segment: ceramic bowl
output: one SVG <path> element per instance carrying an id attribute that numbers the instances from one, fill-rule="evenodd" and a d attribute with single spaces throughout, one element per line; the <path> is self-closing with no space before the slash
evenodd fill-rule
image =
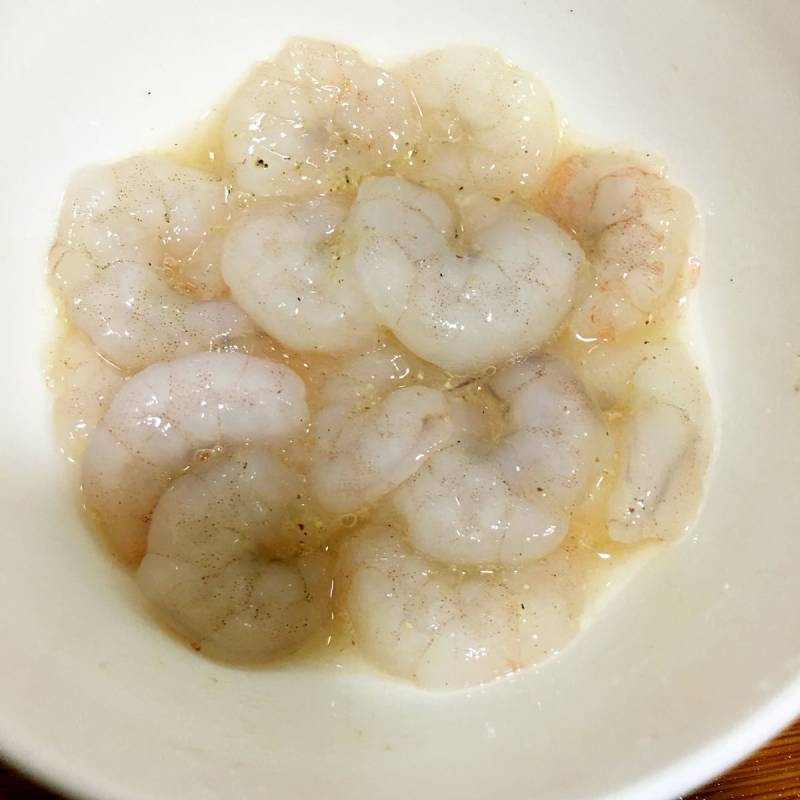
<path id="1" fill-rule="evenodd" d="M 0 239 L 4 275 L 0 319 L 5 363 L 0 384 L 0 506 L 3 510 L 0 595 L 0 749 L 33 776 L 79 797 L 130 800 L 294 797 L 358 800 L 431 799 L 670 800 L 726 768 L 775 733 L 800 710 L 800 514 L 797 504 L 800 481 L 800 181 L 800 16 L 792 0 L 767 3 L 681 0 L 637 2 L 405 0 L 397 3 L 315 0 L 285 5 L 254 0 L 120 0 L 28 1 L 4 6 L 0 38 L 2 191 L 0 195 Z M 333 38 L 389 60 L 455 41 L 493 45 L 543 78 L 572 128 L 599 142 L 621 142 L 665 155 L 675 180 L 694 190 L 705 227 L 705 258 L 695 311 L 702 327 L 718 422 L 718 446 L 705 502 L 692 536 L 655 559 L 609 602 L 576 644 L 555 660 L 496 684 L 454 694 L 429 694 L 371 672 L 324 666 L 241 671 L 205 661 L 163 634 L 140 607 L 129 577 L 106 558 L 83 527 L 53 435 L 43 368 L 55 317 L 44 279 L 46 254 L 66 179 L 79 165 L 117 158 L 161 142 L 212 107 L 257 59 L 268 55 L 293 33 Z"/>

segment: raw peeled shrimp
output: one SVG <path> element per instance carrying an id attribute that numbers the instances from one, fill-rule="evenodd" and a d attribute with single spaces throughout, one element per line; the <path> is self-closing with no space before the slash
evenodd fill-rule
<path id="1" fill-rule="evenodd" d="M 135 563 L 143 554 L 149 517 L 166 486 L 191 463 L 197 452 L 251 441 L 261 445 L 280 446 L 303 427 L 308 418 L 303 382 L 289 368 L 269 361 L 232 352 L 192 354 L 170 362 L 154 364 L 134 376 L 118 392 L 90 440 L 83 464 L 82 483 L 87 505 L 98 516 L 117 553 Z"/>
<path id="2" fill-rule="evenodd" d="M 561 650 L 578 631 L 578 617 L 583 600 L 570 564 L 570 555 L 563 550 L 520 568 L 466 573 L 427 559 L 409 546 L 400 527 L 388 525 L 372 525 L 357 534 L 343 549 L 340 565 L 341 586 L 345 605 L 360 649 L 385 670 L 429 689 L 458 689 L 480 684 L 537 662 Z"/>
<path id="3" fill-rule="evenodd" d="M 693 204 L 649 159 L 606 151 L 577 155 L 552 168 L 561 137 L 553 105 L 539 82 L 491 50 L 462 46 L 434 52 L 391 71 L 367 64 L 350 48 L 295 38 L 271 60 L 257 65 L 224 109 L 214 175 L 149 155 L 86 171 L 70 186 L 51 256 L 52 274 L 73 326 L 54 372 L 59 426 L 69 431 L 65 451 L 82 462 L 83 499 L 118 554 L 136 569 L 140 587 L 171 628 L 208 657 L 242 663 L 264 661 L 295 650 L 330 627 L 338 603 L 362 652 L 388 671 L 428 688 L 474 687 L 561 651 L 576 633 L 585 595 L 621 562 L 626 543 L 677 538 L 696 509 L 710 450 L 708 398 L 686 354 L 675 350 L 673 322 L 693 264 L 689 249 Z"/>
<path id="4" fill-rule="evenodd" d="M 303 547 L 306 525 L 298 521 L 298 500 L 304 491 L 304 480 L 271 455 L 247 446 L 232 457 L 218 456 L 181 476 L 165 491 L 155 508 L 149 530 L 146 553 L 136 576 L 144 594 L 160 608 L 171 627 L 186 637 L 195 649 L 217 659 L 237 661 L 263 660 L 295 650 L 331 619 L 331 565 L 328 553 Z"/>
<path id="5" fill-rule="evenodd" d="M 625 425 L 622 447 L 623 470 L 617 486 L 609 500 L 609 536 L 618 541 L 632 543 L 645 539 L 672 540 L 682 536 L 699 503 L 703 482 L 710 456 L 708 397 L 697 370 L 684 350 L 678 346 L 668 346 L 641 363 L 633 379 L 632 415 Z"/>
<path id="6" fill-rule="evenodd" d="M 396 487 L 416 472 L 428 457 L 446 443 L 452 432 L 446 397 L 441 391 L 423 386 L 409 386 L 392 391 L 372 405 L 365 406 L 357 402 L 336 403 L 323 408 L 313 421 L 312 428 L 315 438 L 312 469 L 309 476 L 311 489 L 321 506 L 328 511 L 344 513 L 354 511 L 370 504 Z"/>
<path id="7" fill-rule="evenodd" d="M 340 404 L 351 405 L 355 403 L 368 407 L 379 401 L 381 397 L 393 390 L 420 384 L 440 388 L 446 384 L 447 378 L 434 367 L 420 360 L 389 337 L 383 337 L 362 353 L 345 359 L 337 358 L 328 363 L 323 362 L 317 371 L 311 373 L 310 380 L 320 385 L 318 395 L 321 406 Z"/>
<path id="8" fill-rule="evenodd" d="M 474 450 L 462 442 L 438 452 L 405 484 L 399 487 L 395 495 L 395 505 L 407 521 L 410 541 L 419 552 L 443 562 L 462 565 L 497 564 L 515 564 L 542 557 L 557 548 L 568 531 L 568 516 L 560 509 L 546 500 L 530 500 L 514 491 L 489 453 Z"/>
<path id="9" fill-rule="evenodd" d="M 490 194 L 515 194 L 529 196 L 536 191 L 550 168 L 559 136 L 555 111 L 549 94 L 535 77 L 510 64 L 495 50 L 471 46 L 452 46 L 412 60 L 403 73 L 422 111 L 424 136 L 411 175 L 424 184 L 452 192 L 465 189 Z"/>
<path id="10" fill-rule="evenodd" d="M 443 562 L 463 565 L 516 564 L 545 556 L 561 543 L 569 527 L 568 512 L 584 498 L 592 480 L 609 457 L 606 430 L 599 413 L 572 371 L 562 361 L 545 357 L 534 357 L 499 372 L 488 383 L 488 387 L 505 405 L 504 430 L 498 443 L 465 437 L 431 457 L 411 479 L 394 492 L 395 505 L 407 521 L 409 540 L 418 551 Z"/>
<path id="11" fill-rule="evenodd" d="M 91 340 L 79 330 L 71 330 L 58 344 L 49 377 L 55 390 L 54 412 L 56 429 L 63 438 L 62 447 L 69 460 L 74 462 L 81 457 L 87 445 L 89 437 L 110 404 L 113 397 L 125 381 L 126 375 L 99 355 Z"/>
<path id="12" fill-rule="evenodd" d="M 586 249 L 592 269 L 591 282 L 570 320 L 573 329 L 583 340 L 612 339 L 644 322 L 652 312 L 664 313 L 665 304 L 690 263 L 689 240 L 695 212 L 691 198 L 685 191 L 669 183 L 661 170 L 653 167 L 636 155 L 610 152 L 570 157 L 555 169 L 545 190 L 545 197 L 559 221 L 574 232 Z"/>
<path id="13" fill-rule="evenodd" d="M 606 464 L 611 454 L 606 427 L 595 404 L 575 372 L 563 361 L 555 357 L 537 356 L 500 371 L 489 381 L 490 388 L 507 406 L 506 418 L 507 432 L 498 449 L 498 456 L 506 479 L 515 491 L 533 497 L 544 494 L 566 509 L 574 507 L 584 498 L 600 463 Z"/>
<path id="14" fill-rule="evenodd" d="M 577 271 L 584 258 L 580 246 L 549 219 L 511 203 L 498 210 L 488 227 L 471 230 L 471 255 L 455 252 L 451 235 L 455 230 L 455 218 L 441 196 L 408 181 L 391 177 L 364 179 L 347 225 L 355 252 L 355 265 L 364 291 L 379 318 L 412 352 L 455 374 L 473 374 L 489 367 L 532 352 L 552 335 L 571 306 Z"/>
<path id="15" fill-rule="evenodd" d="M 257 324 L 288 347 L 302 351 L 337 352 L 356 349 L 375 339 L 379 330 L 369 305 L 359 289 L 349 261 L 335 251 L 336 238 L 346 213 L 346 204 L 339 198 L 314 198 L 297 204 L 276 202 L 263 211 L 243 221 L 227 235 L 223 253 L 223 273 L 233 297 Z"/>
<path id="16" fill-rule="evenodd" d="M 319 384 L 317 400 L 319 411 L 313 418 L 311 427 L 314 443 L 311 454 L 310 485 L 323 508 L 340 514 L 358 510 L 370 504 L 402 482 L 451 437 L 453 430 L 448 402 L 443 393 L 436 388 L 419 385 L 426 381 L 443 387 L 447 378 L 390 339 L 383 338 L 362 354 L 324 364 L 310 378 L 312 384 Z"/>
<path id="17" fill-rule="evenodd" d="M 305 39 L 293 39 L 272 59 L 257 66 L 230 102 L 224 121 L 224 153 L 234 171 L 235 183 L 244 190 L 260 195 L 320 194 L 346 186 L 359 177 L 408 158 L 420 131 L 420 113 L 409 89 L 384 69 L 365 63 L 354 50 L 329 43 Z"/>
<path id="18" fill-rule="evenodd" d="M 661 347 L 668 346 L 670 340 L 667 335 L 644 327 L 634 335 L 630 334 L 616 340 L 593 343 L 587 348 L 585 343 L 574 340 L 569 341 L 578 359 L 581 378 L 602 410 L 618 410 L 627 405 L 635 372 L 640 364 L 655 352 L 661 352 Z"/>
<path id="19" fill-rule="evenodd" d="M 58 290 L 65 299 L 69 318 L 92 339 L 99 352 L 121 368 L 138 369 L 156 361 L 200 350 L 252 333 L 252 324 L 236 304 L 228 300 L 199 300 L 172 287 L 168 279 L 170 274 L 187 289 L 199 273 L 208 273 L 210 263 L 218 273 L 216 254 L 219 244 L 215 230 L 226 221 L 225 185 L 196 170 L 177 166 L 162 157 L 136 157 L 114 165 L 87 169 L 75 177 L 65 198 L 57 240 L 51 252 L 51 267 Z M 206 275 L 197 295 L 202 297 L 221 288 L 217 277 Z"/>

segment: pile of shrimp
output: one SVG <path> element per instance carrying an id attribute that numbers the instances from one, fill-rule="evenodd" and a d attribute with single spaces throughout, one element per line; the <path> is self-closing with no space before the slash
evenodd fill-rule
<path id="1" fill-rule="evenodd" d="M 487 48 L 448 47 L 392 68 L 370 64 L 351 48 L 298 38 L 250 73 L 225 106 L 210 162 L 191 165 L 151 153 L 81 171 L 67 188 L 49 270 L 67 322 L 51 367 L 62 447 L 79 472 L 83 506 L 112 552 L 128 566 L 162 624 L 207 657 L 233 663 L 262 663 L 341 635 L 382 671 L 430 689 L 461 689 L 497 679 L 561 652 L 580 630 L 598 563 L 653 543 L 680 539 L 696 513 L 710 449 L 707 394 L 675 326 L 697 269 L 690 247 L 693 202 L 652 159 L 621 150 L 577 150 L 566 145 L 554 105 L 540 81 Z"/>

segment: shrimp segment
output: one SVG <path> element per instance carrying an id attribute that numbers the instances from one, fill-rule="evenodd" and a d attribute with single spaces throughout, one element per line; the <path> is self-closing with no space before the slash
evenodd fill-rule
<path id="1" fill-rule="evenodd" d="M 623 444 L 624 471 L 609 503 L 609 536 L 618 541 L 632 543 L 645 539 L 674 540 L 684 533 L 700 502 L 703 480 L 710 458 L 708 396 L 686 352 L 671 350 L 665 354 L 643 361 L 633 378 L 633 414 L 626 426 Z"/>
<path id="2" fill-rule="evenodd" d="M 417 385 L 432 385 L 434 389 L 447 381 L 435 368 L 417 358 L 388 337 L 384 337 L 375 342 L 372 348 L 358 355 L 352 355 L 347 360 L 337 359 L 331 364 L 327 364 L 311 379 L 321 384 L 319 398 L 322 405 L 345 404 L 357 404 L 368 407 L 378 402 L 382 396 L 396 389 Z"/>
<path id="3" fill-rule="evenodd" d="M 451 569 L 425 558 L 406 544 L 402 530 L 392 526 L 371 525 L 349 542 L 343 550 L 340 570 L 345 602 L 360 648 L 386 672 L 408 679 L 427 689 L 459 689 L 483 683 L 540 661 L 562 649 L 578 631 L 578 616 L 582 602 L 581 592 L 570 578 L 569 556 L 563 551 L 521 568 L 473 574 Z"/>
<path id="4" fill-rule="evenodd" d="M 537 189 L 550 167 L 558 139 L 557 121 L 553 105 L 545 89 L 535 77 L 510 64 L 495 50 L 468 46 L 456 46 L 433 52 L 411 62 L 403 72 L 423 112 L 424 139 L 412 173 L 417 180 L 438 189 L 453 191 L 465 188 L 487 194 L 510 193 L 530 195 Z"/>
<path id="5" fill-rule="evenodd" d="M 580 246 L 547 218 L 514 205 L 505 206 L 486 228 L 471 231 L 473 256 L 455 253 L 447 234 L 454 230 L 454 216 L 439 195 L 400 178 L 368 178 L 362 183 L 347 225 L 355 245 L 355 262 L 362 286 L 379 319 L 414 353 L 455 374 L 475 373 L 510 358 L 527 355 L 550 337 L 570 308 L 578 268 L 584 258 Z"/>
<path id="6" fill-rule="evenodd" d="M 226 158 L 233 168 L 236 182 L 244 190 L 261 195 L 296 195 L 304 192 L 320 194 L 347 185 L 362 174 L 369 174 L 408 156 L 420 132 L 420 113 L 408 88 L 385 70 L 365 63 L 354 50 L 329 43 L 293 38 L 272 60 L 259 64 L 230 102 L 225 119 L 224 144 Z"/>
<path id="7" fill-rule="evenodd" d="M 569 527 L 568 512 L 585 496 L 592 478 L 609 457 L 606 431 L 597 411 L 577 379 L 563 362 L 546 358 L 533 358 L 498 373 L 489 383 L 490 389 L 506 404 L 505 430 L 498 444 L 463 439 L 433 456 L 412 478 L 394 493 L 395 505 L 407 522 L 410 543 L 420 552 L 444 562 L 463 565 L 516 564 L 545 556 L 561 543 Z"/>
<path id="8" fill-rule="evenodd" d="M 339 352 L 358 348 L 377 336 L 379 326 L 371 317 L 371 308 L 358 288 L 349 263 L 336 253 L 334 244 L 346 212 L 344 201 L 330 198 L 315 198 L 300 204 L 276 203 L 257 216 L 246 220 L 229 233 L 223 250 L 223 274 L 234 298 L 261 327 L 288 347 L 302 351 Z"/>
<path id="9" fill-rule="evenodd" d="M 178 167 L 163 158 L 140 157 L 111 166 L 88 169 L 77 176 L 67 191 L 57 241 L 51 252 L 51 267 L 58 289 L 67 302 L 68 317 L 92 339 L 99 352 L 122 368 L 138 369 L 156 361 L 210 348 L 214 344 L 254 332 L 251 324 L 240 308 L 228 300 L 199 301 L 171 287 L 167 274 L 179 278 L 181 269 L 193 270 L 206 263 L 218 245 L 211 233 L 226 220 L 224 185 L 196 170 Z"/>
<path id="10" fill-rule="evenodd" d="M 556 168 L 544 192 L 550 206 L 561 223 L 574 231 L 587 250 L 593 273 L 593 284 L 571 318 L 572 329 L 584 339 L 612 339 L 642 323 L 650 313 L 662 307 L 689 264 L 690 253 L 688 247 L 695 212 L 692 200 L 686 192 L 670 184 L 661 171 L 655 170 L 637 156 L 610 152 L 570 157 Z"/>
<path id="11" fill-rule="evenodd" d="M 450 438 L 452 431 L 447 401 L 442 392 L 422 386 L 410 386 L 392 391 L 375 405 L 366 409 L 356 404 L 334 404 L 323 409 L 314 422 L 316 438 L 310 481 L 312 489 L 323 508 L 333 512 L 349 512 L 370 504 L 399 485 L 420 468 L 424 461 Z"/>
<path id="12" fill-rule="evenodd" d="M 228 661 L 250 661 L 270 658 L 293 651 L 330 620 L 331 573 L 329 556 L 326 552 L 300 550 L 302 538 L 292 513 L 304 482 L 273 457 L 252 448 L 243 448 L 237 456 L 215 458 L 177 479 L 162 496 L 155 509 L 149 531 L 146 554 L 138 569 L 137 580 L 144 594 L 160 608 L 170 625 L 205 655 Z"/>
<path id="13" fill-rule="evenodd" d="M 606 428 L 596 406 L 578 377 L 566 363 L 554 357 L 540 356 L 504 369 L 491 379 L 490 386 L 497 396 L 507 404 L 506 423 L 508 431 L 498 453 L 504 476 L 514 490 L 528 497 L 546 496 L 568 510 L 583 500 L 600 463 L 608 463 L 611 449 Z"/>
<path id="14" fill-rule="evenodd" d="M 113 397 L 125 380 L 126 375 L 102 358 L 90 340 L 80 330 L 73 330 L 58 343 L 56 357 L 49 375 L 55 390 L 54 413 L 57 431 L 63 435 L 62 447 L 69 460 L 75 461 L 82 456 L 92 432 L 109 406 Z"/>
<path id="15" fill-rule="evenodd" d="M 448 448 L 433 456 L 412 479 L 395 492 L 395 506 L 406 519 L 411 543 L 421 553 L 444 562 L 463 565 L 496 564 L 513 564 L 541 557 L 552 551 L 561 543 L 568 529 L 568 519 L 565 513 L 546 500 L 530 501 L 512 489 L 492 455 L 475 450 L 461 443 Z"/>
<path id="16" fill-rule="evenodd" d="M 90 440 L 83 463 L 82 484 L 88 507 L 98 516 L 116 551 L 127 560 L 135 563 L 143 553 L 149 516 L 163 491 L 180 471 L 189 466 L 196 452 L 251 441 L 263 444 L 279 445 L 301 429 L 308 417 L 303 383 L 289 368 L 262 359 L 231 352 L 197 354 L 150 366 L 130 379 L 115 397 Z"/>

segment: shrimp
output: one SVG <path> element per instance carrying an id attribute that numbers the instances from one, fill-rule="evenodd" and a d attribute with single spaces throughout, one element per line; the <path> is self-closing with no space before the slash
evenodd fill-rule
<path id="1" fill-rule="evenodd" d="M 257 324 L 288 347 L 302 351 L 338 352 L 356 349 L 375 339 L 379 330 L 377 321 L 372 318 L 370 305 L 361 293 L 349 262 L 336 252 L 336 238 L 346 213 L 346 207 L 342 200 L 331 198 L 314 198 L 299 204 L 276 203 L 262 213 L 247 219 L 233 229 L 226 238 L 223 254 L 223 274 L 234 298 Z"/>
<path id="2" fill-rule="evenodd" d="M 126 375 L 100 356 L 91 341 L 80 330 L 71 330 L 58 344 L 49 376 L 55 390 L 54 413 L 56 430 L 61 440 L 63 452 L 72 463 L 80 460 L 92 432 L 109 406 L 114 395 L 126 380 Z"/>
<path id="3" fill-rule="evenodd" d="M 513 565 L 549 555 L 561 542 L 569 529 L 568 512 L 584 498 L 594 477 L 611 456 L 605 428 L 599 413 L 573 372 L 562 362 L 548 357 L 534 357 L 499 372 L 487 385 L 505 406 L 504 430 L 498 442 L 474 441 L 463 437 L 433 456 L 417 473 L 394 493 L 395 506 L 407 522 L 409 539 L 416 550 L 445 563 L 464 565 L 498 564 Z"/>
<path id="4" fill-rule="evenodd" d="M 441 391 L 423 386 L 407 386 L 389 393 L 374 405 L 365 408 L 357 403 L 340 403 L 325 407 L 312 422 L 316 434 L 312 468 L 309 476 L 311 488 L 322 507 L 327 510 L 342 513 L 354 511 L 370 504 L 389 492 L 416 472 L 428 457 L 446 443 L 452 432 L 447 400 Z"/>
<path id="5" fill-rule="evenodd" d="M 666 335 L 656 332 L 652 334 L 645 327 L 638 336 L 627 335 L 621 339 L 591 344 L 587 350 L 585 343 L 573 339 L 568 343 L 574 346 L 579 364 L 581 378 L 601 409 L 615 411 L 626 405 L 635 372 L 639 365 L 657 349 L 670 341 Z"/>
<path id="6" fill-rule="evenodd" d="M 490 388 L 507 406 L 506 418 L 507 432 L 497 452 L 504 475 L 515 491 L 535 497 L 543 494 L 567 509 L 575 507 L 585 496 L 600 463 L 606 464 L 611 456 L 610 437 L 597 407 L 574 371 L 563 361 L 554 357 L 538 356 L 498 372 L 489 382 Z"/>
<path id="7" fill-rule="evenodd" d="M 200 301 L 170 286 L 170 274 L 180 283 L 183 266 L 188 273 L 206 270 L 219 245 L 213 232 L 226 221 L 225 186 L 196 170 L 179 167 L 161 157 L 138 157 L 109 166 L 87 169 L 75 178 L 66 194 L 57 240 L 51 252 L 51 268 L 56 286 L 66 302 L 68 318 L 91 338 L 100 353 L 119 367 L 137 370 L 155 361 L 201 350 L 253 332 L 252 324 L 236 304 L 225 299 Z M 218 287 L 217 279 L 207 278 L 210 284 Z"/>
<path id="8" fill-rule="evenodd" d="M 646 539 L 675 540 L 684 533 L 699 504 L 703 478 L 709 464 L 711 447 L 708 396 L 697 371 L 683 348 L 667 347 L 661 354 L 642 361 L 633 379 L 631 404 L 634 410 L 625 427 L 622 449 L 624 469 L 609 502 L 609 535 L 616 541 L 631 543 Z"/>
<path id="9" fill-rule="evenodd" d="M 226 112 L 224 127 L 224 152 L 238 186 L 257 195 L 321 194 L 347 186 L 362 174 L 369 174 L 408 158 L 421 129 L 420 112 L 409 89 L 386 70 L 365 63 L 354 50 L 325 42 L 293 38 L 273 59 L 258 65 L 232 99 Z"/>
<path id="10" fill-rule="evenodd" d="M 370 525 L 344 546 L 340 560 L 341 600 L 351 619 L 357 643 L 365 654 L 383 669 L 428 689 L 460 689 L 487 682 L 540 661 L 562 650 L 577 633 L 583 599 L 570 564 L 570 555 L 562 551 L 520 568 L 472 573 L 446 567 L 415 552 L 406 541 L 401 527 L 385 525 Z"/>
<path id="11" fill-rule="evenodd" d="M 266 660 L 295 650 L 331 619 L 331 558 L 325 551 L 303 547 L 304 524 L 295 522 L 296 499 L 305 491 L 302 479 L 274 457 L 249 446 L 228 458 L 220 455 L 176 479 L 161 497 L 153 513 L 147 541 L 147 550 L 136 576 L 143 593 L 163 612 L 170 627 L 187 638 L 195 649 L 210 657 L 230 661 Z"/>
<path id="12" fill-rule="evenodd" d="M 367 407 L 375 404 L 386 394 L 396 389 L 422 384 L 436 388 L 445 387 L 448 378 L 430 365 L 417 358 L 389 337 L 382 337 L 373 343 L 373 347 L 358 355 L 352 355 L 346 359 L 337 358 L 330 363 L 322 363 L 310 377 L 311 382 L 319 384 L 318 398 L 322 407 L 335 404 L 357 404 Z"/>
<path id="13" fill-rule="evenodd" d="M 436 51 L 411 61 L 403 73 L 423 113 L 423 141 L 411 175 L 421 183 L 452 193 L 464 189 L 491 195 L 508 194 L 531 196 L 539 187 L 550 167 L 559 138 L 556 113 L 548 93 L 535 77 L 510 64 L 495 50 L 471 46 L 456 46 Z"/>
<path id="14" fill-rule="evenodd" d="M 572 329 L 584 340 L 613 339 L 643 323 L 654 312 L 664 313 L 665 305 L 690 263 L 689 241 L 695 213 L 690 195 L 666 181 L 662 170 L 653 168 L 634 154 L 602 153 L 570 157 L 555 169 L 545 189 L 545 197 L 558 220 L 574 232 L 587 250 L 592 270 L 591 281 L 570 320 Z"/>
<path id="15" fill-rule="evenodd" d="M 406 483 L 398 488 L 394 496 L 395 506 L 407 521 L 410 541 L 419 552 L 443 562 L 462 565 L 497 564 L 515 564 L 545 556 L 559 546 L 568 530 L 568 519 L 565 513 L 546 500 L 531 501 L 513 490 L 490 454 L 473 450 L 462 443 L 445 449 L 435 455 Z"/>
<path id="16" fill-rule="evenodd" d="M 418 359 L 391 339 L 384 337 L 374 343 L 372 348 L 361 354 L 320 364 L 309 376 L 309 381 L 316 389 L 316 413 L 312 419 L 313 446 L 311 450 L 310 484 L 323 508 L 340 514 L 356 511 L 372 503 L 404 480 L 452 436 L 453 428 L 448 401 L 442 392 L 448 377 Z"/>
<path id="17" fill-rule="evenodd" d="M 456 226 L 453 214 L 439 194 L 398 178 L 386 177 L 363 180 L 348 222 L 356 269 L 364 292 L 379 319 L 415 354 L 455 374 L 473 374 L 514 357 L 523 357 L 542 345 L 554 332 L 570 308 L 578 269 L 583 259 L 581 247 L 548 218 L 509 203 L 493 217 L 492 225 L 472 231 L 471 254 L 455 252 L 450 237 Z"/>
<path id="18" fill-rule="evenodd" d="M 98 518 L 117 553 L 130 562 L 136 562 L 143 554 L 148 520 L 162 492 L 179 473 L 191 464 L 195 454 L 248 441 L 278 447 L 302 429 L 308 418 L 304 385 L 295 373 L 283 365 L 234 352 L 193 354 L 170 362 L 154 364 L 135 375 L 120 389 L 91 437 L 83 463 L 82 484 L 87 506 Z"/>

